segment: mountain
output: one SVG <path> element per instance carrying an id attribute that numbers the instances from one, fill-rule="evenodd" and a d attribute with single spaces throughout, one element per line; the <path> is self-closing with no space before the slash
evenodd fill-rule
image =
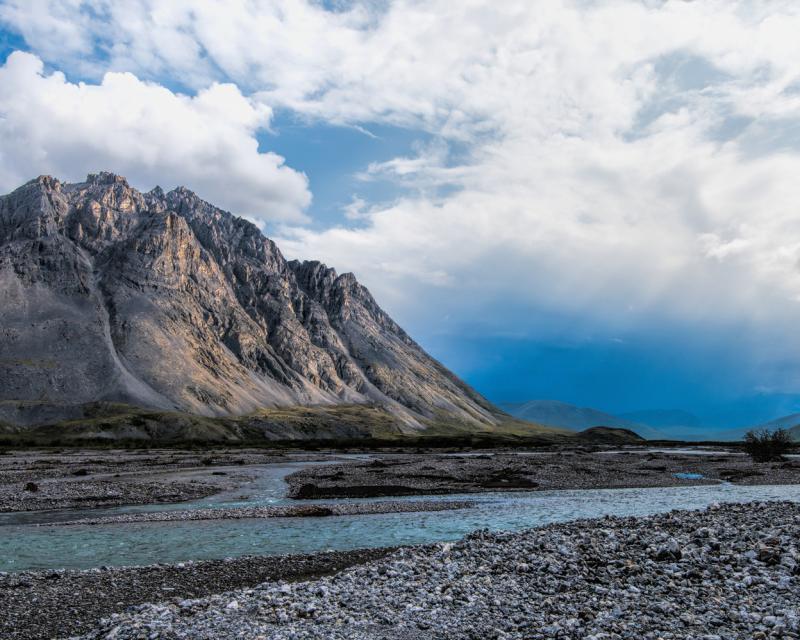
<path id="1" fill-rule="evenodd" d="M 255 225 L 207 203 L 183 186 L 165 193 L 159 186 L 146 194 L 135 190 L 120 176 L 105 172 L 89 175 L 85 182 L 70 184 L 45 175 L 0 198 L 0 376 L 0 423 L 18 427 L 72 420 L 74 425 L 119 414 L 179 415 L 227 418 L 298 405 L 321 407 L 376 407 L 389 418 L 381 428 L 396 433 L 414 433 L 447 424 L 462 430 L 493 430 L 511 419 L 431 357 L 389 317 L 351 273 L 340 274 L 316 261 L 286 261 L 277 247 Z M 327 412 L 332 425 L 347 413 Z"/>
<path id="2" fill-rule="evenodd" d="M 568 403 L 552 400 L 533 400 L 528 402 L 518 403 L 503 403 L 499 406 L 507 412 L 517 418 L 540 424 L 580 431 L 599 426 L 612 427 L 629 430 L 649 438 L 660 438 L 664 436 L 645 425 L 594 409 L 581 407 Z"/>
<path id="3" fill-rule="evenodd" d="M 577 434 L 577 438 L 595 444 L 626 445 L 633 445 L 642 444 L 647 441 L 638 434 L 631 430 L 623 428 L 613 428 L 602 426 L 586 429 Z"/>

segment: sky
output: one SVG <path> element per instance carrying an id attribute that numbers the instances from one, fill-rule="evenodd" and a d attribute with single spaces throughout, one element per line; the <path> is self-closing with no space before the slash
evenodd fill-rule
<path id="1" fill-rule="evenodd" d="M 111 170 L 141 189 L 186 185 L 211 202 L 254 221 L 292 258 L 320 259 L 341 272 L 352 271 L 421 345 L 496 403 L 551 398 L 613 412 L 682 408 L 723 429 L 800 411 L 800 68 L 800 5 L 793 1 L 447 0 L 171 0 L 0 0 L 0 193 L 42 173 L 77 181 L 90 171 Z"/>

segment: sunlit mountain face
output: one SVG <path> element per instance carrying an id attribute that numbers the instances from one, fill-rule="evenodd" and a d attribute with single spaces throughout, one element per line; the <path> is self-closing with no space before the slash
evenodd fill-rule
<path id="1" fill-rule="evenodd" d="M 513 3 L 313 2 L 196 3 L 190 4 L 81 2 L 6 0 L 0 4 L 0 194 L 44 173 L 74 184 L 98 169 L 111 169 L 144 193 L 156 185 L 191 185 L 199 197 L 256 223 L 292 259 L 317 259 L 355 275 L 420 345 L 494 403 L 552 399 L 617 415 L 647 412 L 658 429 L 677 432 L 688 424 L 666 424 L 682 411 L 705 430 L 726 431 L 800 411 L 799 305 L 800 88 L 800 8 L 790 3 Z"/>

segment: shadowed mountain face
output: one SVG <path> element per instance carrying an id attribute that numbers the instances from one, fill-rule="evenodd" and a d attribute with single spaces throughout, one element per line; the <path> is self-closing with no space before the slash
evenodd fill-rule
<path id="1" fill-rule="evenodd" d="M 387 408 L 403 431 L 416 431 L 441 417 L 485 429 L 499 422 L 504 415 L 421 349 L 381 308 L 352 274 L 340 274 L 318 262 L 287 262 L 276 246 L 252 224 L 208 204 L 183 187 L 166 193 L 159 188 L 144 194 L 130 187 L 123 177 L 104 173 L 90 175 L 84 183 L 68 184 L 43 176 L 0 198 L 0 422 L 31 424 L 72 417 L 74 407 L 99 400 L 211 416 L 241 415 L 264 407 L 296 405 L 373 404 Z"/>

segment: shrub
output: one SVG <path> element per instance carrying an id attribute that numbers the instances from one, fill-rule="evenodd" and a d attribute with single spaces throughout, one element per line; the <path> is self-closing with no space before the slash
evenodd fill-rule
<path id="1" fill-rule="evenodd" d="M 774 431 L 770 431 L 766 429 L 748 431 L 744 439 L 744 448 L 746 452 L 754 461 L 759 462 L 779 461 L 783 459 L 783 455 L 790 451 L 793 447 L 792 439 L 788 431 L 784 429 L 778 429 Z"/>

